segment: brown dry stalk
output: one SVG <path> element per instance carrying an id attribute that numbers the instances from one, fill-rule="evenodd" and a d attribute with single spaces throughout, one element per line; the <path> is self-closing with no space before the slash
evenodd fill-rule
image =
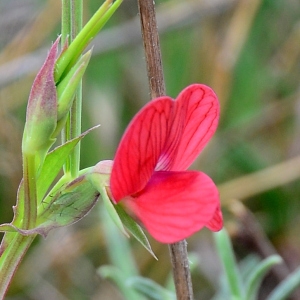
<path id="1" fill-rule="evenodd" d="M 165 95 L 165 85 L 164 80 L 160 46 L 156 20 L 155 7 L 153 0 L 138 0 L 142 34 L 144 44 L 149 84 L 151 94 L 151 98 L 154 98 Z M 185 240 L 169 245 L 169 249 L 173 270 L 173 274 L 177 298 L 179 300 L 193 300 L 193 294 L 191 277 L 187 252 L 187 244 Z"/>

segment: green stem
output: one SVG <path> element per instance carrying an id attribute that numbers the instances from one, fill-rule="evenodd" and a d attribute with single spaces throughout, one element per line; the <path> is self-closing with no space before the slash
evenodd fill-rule
<path id="1" fill-rule="evenodd" d="M 78 34 L 82 28 L 82 20 L 83 4 L 82 0 L 65 0 L 66 7 L 62 11 L 64 19 L 62 23 L 63 38 L 70 36 L 72 42 Z M 81 121 L 82 99 L 82 83 L 80 82 L 75 96 L 73 104 L 71 108 L 69 116 L 62 134 L 62 142 L 75 138 L 81 134 Z M 78 175 L 80 164 L 80 143 L 74 148 L 74 149 L 66 163 L 65 168 L 65 173 L 70 173 L 72 178 L 76 178 Z"/>
<path id="2" fill-rule="evenodd" d="M 82 100 L 82 80 L 78 85 L 78 87 L 73 104 L 71 108 L 70 115 L 70 135 L 69 139 L 73 139 L 81 134 L 81 122 Z M 83 0 L 71 0 L 71 37 L 72 41 L 74 40 L 82 28 Z M 70 170 L 72 178 L 76 178 L 78 175 L 80 164 L 80 141 L 72 152 L 70 156 Z"/>
<path id="3" fill-rule="evenodd" d="M 70 0 L 62 0 L 62 12 L 61 31 L 61 43 L 62 47 L 63 47 L 69 36 L 71 31 L 70 26 L 71 28 L 71 9 Z"/>
<path id="4" fill-rule="evenodd" d="M 76 62 L 80 53 L 84 50 L 89 43 L 97 34 L 110 18 L 121 4 L 123 0 L 116 0 L 112 5 L 112 0 L 106 0 L 88 22 L 76 37 L 74 41 L 70 45 L 67 52 L 66 50 L 59 58 L 56 64 L 55 75 L 55 81 L 58 83 L 62 78 Z"/>
<path id="5" fill-rule="evenodd" d="M 2 240 L 0 247 L 0 299 L 4 299 L 6 293 L 10 283 L 18 267 L 29 247 L 36 235 L 24 236 L 18 233 L 6 232 Z M 36 183 L 37 179 L 36 172 L 36 161 L 37 153 L 23 153 L 23 173 L 24 195 L 24 211 L 22 223 L 21 225 L 23 229 L 29 229 L 35 227 L 37 216 L 37 196 Z"/>
<path id="6" fill-rule="evenodd" d="M 62 0 L 62 11 L 61 30 L 61 46 L 62 50 L 65 44 L 68 40 L 70 35 L 71 29 L 71 7 L 70 0 Z M 63 144 L 66 142 L 67 138 L 67 126 L 66 126 L 62 129 L 61 134 L 61 143 Z M 68 162 L 65 167 L 65 171 L 69 169 L 68 164 Z M 68 123 L 69 122 L 65 123 L 68 124 Z"/>
<path id="7" fill-rule="evenodd" d="M 6 293 L 10 283 L 19 265 L 28 249 L 35 237 L 35 235 L 27 236 L 23 236 L 18 233 L 6 233 L 4 237 L 0 246 L 0 299 L 4 299 Z"/>
<path id="8" fill-rule="evenodd" d="M 37 215 L 37 199 L 36 180 L 37 180 L 35 162 L 36 158 L 36 154 L 29 154 L 23 153 L 23 169 L 24 191 L 24 212 L 22 228 L 27 229 L 32 228 L 35 226 Z"/>

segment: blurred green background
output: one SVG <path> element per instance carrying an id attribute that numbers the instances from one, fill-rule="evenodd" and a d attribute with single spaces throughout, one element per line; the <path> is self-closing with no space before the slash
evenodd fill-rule
<path id="1" fill-rule="evenodd" d="M 285 263 L 274 269 L 261 288 L 261 300 L 272 287 L 300 264 L 300 94 L 299 86 L 300 72 L 300 2 L 296 0 L 157 0 L 156 4 L 167 92 L 173 98 L 186 86 L 195 82 L 204 83 L 215 89 L 221 104 L 221 122 L 216 134 L 192 168 L 208 173 L 219 186 L 226 226 L 230 233 L 239 259 L 254 253 L 264 258 L 276 251 L 285 258 Z M 22 175 L 21 142 L 27 100 L 33 79 L 46 56 L 47 51 L 60 32 L 61 0 L 0 0 L 0 223 L 11 222 L 16 193 Z M 100 122 L 101 126 L 82 141 L 82 168 L 96 164 L 101 159 L 112 159 L 121 135 L 132 116 L 150 99 L 136 0 L 125 0 L 120 8 L 93 43 L 93 55 L 83 83 L 83 131 Z M 113 284 L 97 275 L 98 266 L 110 263 L 108 246 L 103 231 L 100 203 L 87 217 L 75 225 L 52 232 L 46 240 L 37 239 L 17 273 L 7 299 L 123 299 L 121 294 Z M 205 229 L 188 239 L 189 249 L 201 260 L 193 272 L 195 299 L 210 299 L 217 289 L 220 270 L 210 232 Z M 158 244 L 150 238 L 154 250 L 159 260 L 155 261 L 142 247 L 131 239 L 131 248 L 141 274 L 164 284 L 171 270 L 167 246 Z M 86 21 L 101 4 L 100 0 L 84 0 L 84 20 Z"/>

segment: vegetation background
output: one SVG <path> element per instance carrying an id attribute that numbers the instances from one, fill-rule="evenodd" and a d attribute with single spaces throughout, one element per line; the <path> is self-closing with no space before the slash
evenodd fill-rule
<path id="1" fill-rule="evenodd" d="M 209 174 L 219 186 L 226 226 L 230 233 L 238 260 L 254 254 L 262 258 L 277 251 L 286 261 L 273 270 L 263 283 L 260 293 L 260 300 L 285 276 L 300 265 L 300 89 L 300 2 L 296 0 L 160 0 L 156 2 L 165 77 L 168 95 L 175 97 L 186 86 L 195 82 L 204 83 L 215 89 L 221 104 L 221 119 L 217 134 L 192 167 Z M 26 104 L 33 79 L 46 56 L 47 51 L 60 32 L 61 0 L 0 0 L 0 223 L 10 222 L 17 189 L 22 175 L 21 143 Z M 93 55 L 83 83 L 83 130 L 100 123 L 101 127 L 83 140 L 81 168 L 96 164 L 101 159 L 112 159 L 121 135 L 132 116 L 149 100 L 145 63 L 136 0 L 126 0 L 93 43 Z M 105 236 L 106 229 L 100 201 L 95 209 L 83 220 L 73 226 L 53 231 L 46 240 L 39 237 L 28 253 L 14 279 L 7 299 L 122 299 L 121 294 L 113 284 L 97 275 L 99 266 L 111 263 L 111 243 Z M 188 239 L 188 249 L 201 261 L 194 267 L 193 278 L 196 299 L 210 299 L 218 289 L 221 268 L 210 232 L 205 229 Z M 159 244 L 149 238 L 159 261 L 154 260 L 141 246 L 131 239 L 131 249 L 140 273 L 163 285 L 167 279 L 171 269 L 166 245 Z M 101 4 L 101 0 L 84 0 L 84 21 L 89 18 Z"/>

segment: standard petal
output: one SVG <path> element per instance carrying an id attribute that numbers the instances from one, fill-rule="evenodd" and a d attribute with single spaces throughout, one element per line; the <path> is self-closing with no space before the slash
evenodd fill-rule
<path id="1" fill-rule="evenodd" d="M 148 103 L 133 119 L 126 130 L 117 149 L 112 170 L 110 185 L 113 197 L 116 202 L 127 196 L 137 193 L 144 188 L 152 175 L 168 136 L 169 126 L 169 117 L 174 105 L 174 100 L 168 97 L 160 97 Z"/>
<path id="2" fill-rule="evenodd" d="M 192 164 L 212 136 L 217 128 L 219 117 L 219 103 L 216 95 L 209 87 L 199 84 L 192 84 L 182 91 L 176 99 L 176 110 L 172 124 L 172 128 L 169 136 L 173 138 L 168 141 L 163 151 L 164 157 L 168 157 L 170 161 L 164 170 L 180 171 L 185 170 Z"/>
<path id="3" fill-rule="evenodd" d="M 214 214 L 212 218 L 206 225 L 206 227 L 215 232 L 221 230 L 223 227 L 223 218 L 221 210 L 220 205 L 218 205 Z"/>
<path id="4" fill-rule="evenodd" d="M 160 242 L 165 243 L 173 243 L 188 237 L 208 224 L 212 218 L 219 204 L 219 196 L 217 188 L 210 178 L 204 173 L 192 171 L 184 172 L 155 172 L 153 176 L 144 190 L 134 197 L 125 198 L 122 202 L 127 209 L 136 219 L 140 221 L 154 238 Z"/>

